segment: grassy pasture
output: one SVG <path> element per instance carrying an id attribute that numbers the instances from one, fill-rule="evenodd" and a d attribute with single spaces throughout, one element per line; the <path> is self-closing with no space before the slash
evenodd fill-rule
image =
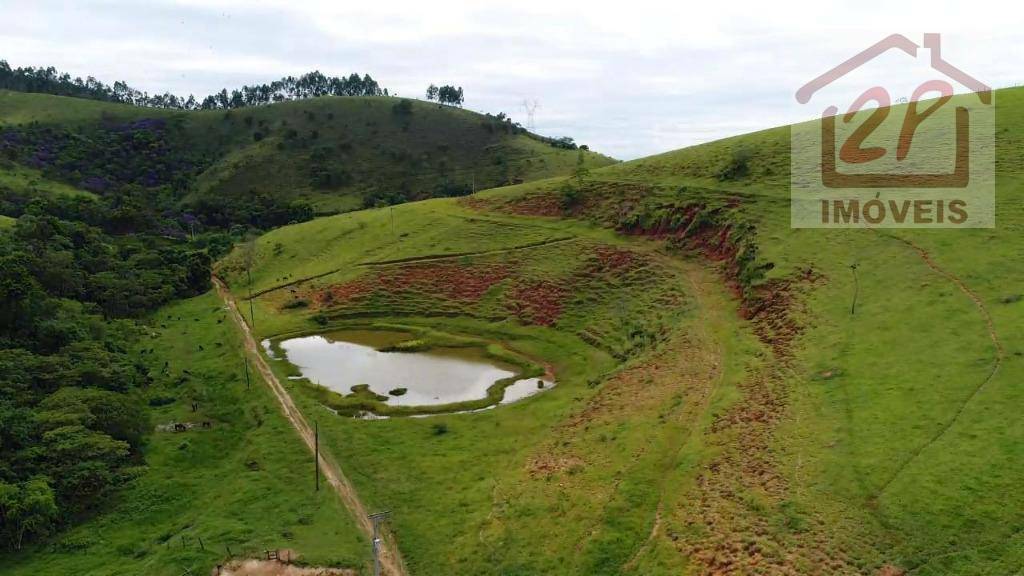
<path id="1" fill-rule="evenodd" d="M 595 171 L 595 188 L 628 182 L 651 183 L 651 194 L 684 185 L 707 187 L 739 200 L 742 213 L 756 222 L 759 258 L 774 265 L 764 281 L 783 278 L 811 266 L 825 278 L 809 293 L 801 315 L 807 328 L 798 351 L 799 364 L 789 383 L 791 406 L 776 435 L 774 449 L 785 456 L 778 465 L 792 484 L 787 496 L 797 508 L 836 526 L 832 546 L 862 557 L 865 572 L 872 554 L 916 574 L 1008 573 L 1019 568 L 1024 547 L 1021 493 L 1012 486 L 1023 473 L 1024 433 L 1012 412 L 1021 400 L 1017 383 L 1024 374 L 1024 306 L 1020 305 L 1024 276 L 1020 234 L 1024 221 L 1022 145 L 1015 127 L 1022 121 L 1024 90 L 1014 89 L 996 92 L 996 228 L 966 230 L 794 230 L 789 227 L 788 186 L 788 129 L 778 128 Z M 713 176 L 737 146 L 752 151 L 748 177 L 732 183 Z M 849 312 L 855 290 L 859 293 L 856 314 Z M 857 264 L 857 289 L 850 265 Z"/>
<path id="2" fill-rule="evenodd" d="M 322 435 L 370 507 L 391 508 L 399 544 L 414 574 L 618 573 L 645 544 L 663 498 L 673 490 L 663 481 L 670 476 L 691 482 L 708 450 L 698 438 L 711 419 L 702 409 L 722 409 L 735 399 L 734 384 L 759 345 L 739 327 L 735 306 L 714 287 L 715 279 L 700 265 L 669 254 L 662 243 L 624 238 L 588 222 L 480 213 L 451 199 L 341 215 L 277 230 L 232 253 L 219 269 L 239 298 L 249 294 L 245 263 L 251 259 L 257 333 L 266 337 L 373 324 L 389 328 L 466 335 L 500 344 L 534 361 L 551 364 L 558 386 L 522 402 L 476 413 L 367 421 L 340 418 L 325 410 L 322 396 L 309 390 L 285 361 L 270 362 L 305 412 L 320 421 Z M 664 561 L 663 570 L 676 570 L 684 563 L 678 554 Z M 541 287 L 534 300 L 529 290 Z"/>
<path id="3" fill-rule="evenodd" d="M 0 190 L 9 190 L 28 195 L 56 195 L 79 196 L 92 196 L 91 193 L 45 177 L 39 171 L 13 164 L 4 165 L 0 164 Z"/>
<path id="4" fill-rule="evenodd" d="M 143 393 L 153 407 L 153 424 L 162 427 L 175 422 L 212 423 L 210 430 L 198 426 L 185 432 L 154 431 L 145 450 L 146 465 L 125 489 L 111 496 L 102 513 L 86 520 L 77 527 L 22 554 L 5 556 L 5 574 L 61 575 L 79 573 L 102 575 L 138 574 L 176 576 L 188 569 L 202 574 L 224 560 L 229 550 L 237 556 L 259 555 L 266 549 L 292 548 L 311 564 L 367 568 L 370 547 L 332 491 L 313 492 L 313 459 L 279 411 L 275 400 L 254 369 L 251 389 L 246 389 L 240 337 L 213 292 L 163 308 L 152 319 L 152 336 L 140 342 L 141 357 L 156 375 L 154 384 Z M 198 402 L 198 412 L 191 411 L 191 402 Z"/>
<path id="5" fill-rule="evenodd" d="M 615 457 L 588 467 L 592 446 L 575 433 L 558 448 L 558 430 L 574 420 L 568 411 L 553 419 L 544 440 L 529 440 L 536 448 L 520 456 L 515 490 L 498 480 L 486 523 L 453 526 L 463 550 L 486 550 L 496 572 L 649 573 L 702 570 L 710 561 L 742 566 L 756 557 L 816 573 L 873 573 L 888 565 L 920 574 L 1003 573 L 1020 565 L 1024 519 L 1015 480 L 1022 476 L 1022 430 L 1015 417 L 1024 350 L 1020 232 L 1022 227 L 1021 148 L 1013 126 L 1020 122 L 1020 89 L 996 94 L 997 226 L 992 230 L 932 231 L 792 230 L 788 202 L 788 130 L 778 128 L 594 171 L 584 185 L 582 220 L 558 220 L 559 180 L 546 180 L 483 193 L 481 218 L 526 222 L 549 231 L 570 231 L 581 239 L 537 249 L 554 270 L 565 271 L 582 256 L 574 249 L 594 239 L 645 246 L 645 242 L 610 238 L 585 221 L 604 222 L 621 204 L 641 198 L 653 203 L 691 200 L 717 206 L 736 204 L 735 215 L 754 224 L 758 261 L 771 264 L 754 288 L 765 288 L 812 270 L 818 279 L 800 291 L 793 313 L 802 328 L 789 359 L 774 377 L 782 407 L 758 446 L 766 467 L 737 487 L 707 466 L 709 461 L 732 462 L 732 451 L 740 448 L 735 431 L 698 428 L 679 458 L 689 464 L 685 472 L 648 463 L 602 479 L 596 469 L 614 468 Z M 427 247 L 415 241 L 446 229 L 439 215 L 426 219 L 430 233 L 413 231 L 382 249 L 353 236 L 347 269 L 335 269 L 312 256 L 318 234 L 308 227 L 303 258 L 269 257 L 271 244 L 259 244 L 260 261 L 272 271 L 255 282 L 261 289 L 322 275 L 256 299 L 266 333 L 307 322 L 314 312 L 279 314 L 285 301 L 327 286 L 343 286 L 367 274 L 360 262 L 457 254 L 467 250 L 457 241 Z M 477 315 L 477 326 L 505 326 L 497 299 L 458 303 L 411 290 L 332 304 L 333 321 L 400 311 L 430 326 L 455 322 L 446 315 Z M 742 330 L 732 326 L 716 343 L 742 349 L 718 403 L 689 417 L 714 423 L 758 394 L 756 387 L 747 387 L 764 353 L 738 344 Z M 584 518 L 603 490 L 641 508 L 639 525 L 624 519 L 609 529 Z M 548 490 L 527 473 L 543 448 L 559 453 L 551 480 L 564 491 Z M 465 263 L 504 259 L 518 243 L 498 233 Z M 737 146 L 753 151 L 745 177 L 723 180 L 719 175 Z M 644 478 L 678 488 L 659 500 L 647 489 L 626 495 L 631 482 Z M 570 519 L 549 530 L 560 534 L 539 545 L 530 531 L 544 526 L 546 515 Z M 384 212 L 366 213 L 368 231 L 386 239 L 389 220 Z M 438 548 L 422 548 L 404 541 L 412 559 L 437 559 Z M 564 313 L 551 328 L 583 334 L 584 327 Z M 383 456 L 359 454 L 350 446 L 347 458 L 373 460 L 373 470 L 387 469 Z M 601 300 L 582 305 L 582 317 L 601 319 Z M 346 441 L 363 432 L 359 422 L 340 421 Z M 456 211 L 446 200 L 402 209 Z M 709 558 L 704 551 L 717 540 L 736 548 Z M 418 521 L 403 515 L 398 530 L 416 532 Z M 676 326 L 682 330 L 704 308 L 697 305 Z M 405 446 L 397 450 L 403 470 L 413 469 Z M 432 439 L 428 424 L 414 422 L 421 440 Z M 598 397 L 615 382 L 615 376 L 601 376 Z M 583 556 L 569 564 L 558 564 L 570 548 Z M 472 552 L 460 555 L 460 567 L 476 567 Z M 718 523 L 713 531 L 695 529 L 693 520 Z M 407 422 L 372 423 L 393 433 Z M 501 417 L 503 410 L 464 417 L 469 420 Z M 633 426 L 622 411 L 608 425 Z M 645 364 L 657 355 L 649 350 L 630 362 Z M 712 493 L 700 483 L 719 483 L 725 492 Z M 669 372 L 683 381 L 698 381 L 679 369 Z M 444 318 L 422 318 L 423 313 L 444 309 Z M 596 406 L 598 398 L 581 395 L 582 406 Z M 364 490 L 376 499 L 380 489 L 368 481 Z M 628 294 L 640 300 L 650 289 L 632 289 Z M 344 219 L 322 222 L 340 231 Z M 464 486 L 446 478 L 452 493 Z M 555 402 L 556 394 L 529 403 Z M 432 452 L 432 459 L 444 460 L 446 452 Z M 594 540 L 606 528 L 607 543 Z M 612 284 L 602 288 L 614 302 Z M 390 494 L 380 502 L 401 501 Z M 637 542 L 645 528 L 650 539 Z"/>
<path id="6" fill-rule="evenodd" d="M 280 362 L 270 362 L 307 416 L 320 424 L 322 439 L 372 509 L 390 509 L 400 548 L 413 574 L 701 574 L 719 570 L 739 573 L 878 574 L 888 566 L 917 575 L 1013 574 L 1024 562 L 1024 430 L 1018 416 L 1024 372 L 1023 157 L 1020 136 L 1024 90 L 997 92 L 997 227 L 979 230 L 797 230 L 789 227 L 789 132 L 783 127 L 591 171 L 574 208 L 564 207 L 560 180 L 552 179 L 487 191 L 466 202 L 444 199 L 334 216 L 276 230 L 237 250 L 219 266 L 245 312 L 251 266 L 256 332 L 262 337 L 371 324 L 463 335 L 494 342 L 553 367 L 559 386 L 524 401 L 476 413 L 367 421 L 337 417 Z M 727 284 L 728 259 L 718 266 L 662 240 L 617 235 L 607 226 L 638 206 L 674 206 L 690 201 L 728 214 L 734 230 L 747 223 L 763 275 L 754 279 L 747 295 L 793 285 L 786 316 L 766 318 L 799 326 L 785 349 L 759 331 L 765 319 L 742 320 L 740 290 Z M 264 479 L 284 479 L 251 532 L 238 539 L 263 547 L 278 539 L 281 508 L 300 507 L 306 475 L 298 460 Z M 331 547 L 295 528 L 295 546 L 317 560 L 360 564 L 362 547 L 343 515 L 325 500 L 313 523 L 352 545 L 351 551 Z M 236 443 L 228 462 L 242 462 L 241 454 L 288 440 L 284 432 L 265 439 L 272 413 L 261 428 Z M 60 571 L 74 556 L 36 551 L 15 568 Z M 201 337 L 183 328 L 163 333 L 180 362 Z M 219 317 L 212 297 L 180 305 L 204 326 Z M 751 151 L 745 176 L 725 180 L 720 175 L 740 147 Z M 160 535 L 205 510 L 188 510 L 154 522 Z M 209 371 L 238 382 L 219 355 L 210 355 Z M 220 517 L 240 513 L 237 501 L 206 507 Z M 152 564 L 179 559 L 150 545 Z M 540 304 L 561 302 L 556 312 Z"/>

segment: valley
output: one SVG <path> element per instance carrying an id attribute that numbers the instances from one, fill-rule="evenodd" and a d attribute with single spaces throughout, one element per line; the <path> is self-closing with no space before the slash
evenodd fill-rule
<path id="1" fill-rule="evenodd" d="M 64 125 L 119 113 L 118 122 L 164 116 L 181 139 L 213 134 L 220 157 L 195 176 L 195 187 L 170 194 L 181 207 L 206 196 L 238 200 L 253 190 L 311 203 L 317 217 L 267 226 L 260 234 L 221 232 L 224 249 L 208 262 L 213 284 L 148 308 L 136 318 L 144 331 L 126 351 L 150 379 L 134 391 L 153 419 L 127 480 L 79 518 L 3 558 L 5 574 L 203 574 L 233 559 L 264 559 L 271 550 L 290 550 L 302 565 L 372 574 L 370 513 L 387 511 L 381 557 L 385 574 L 894 575 L 1012 574 L 1024 563 L 1024 495 L 1016 487 L 1024 470 L 1024 429 L 1018 423 L 1024 355 L 1022 148 L 1016 127 L 1024 121 L 1024 89 L 998 92 L 996 228 L 949 230 L 791 228 L 787 126 L 618 164 L 591 152 L 558 150 L 518 132 L 499 140 L 520 175 L 507 177 L 488 144 L 445 132 L 462 130 L 491 141 L 480 115 L 416 101 L 407 131 L 395 116 L 396 97 L 328 97 L 225 112 L 160 112 L 88 102 L 39 116 L 46 95 L 0 93 L 0 138 L 30 118 Z M 420 151 L 392 164 L 370 146 L 351 153 L 353 182 L 315 191 L 291 171 L 317 160 L 315 139 L 289 145 L 286 127 L 298 125 L 335 144 L 380 133 L 381 146 Z M 28 193 L 63 198 L 74 183 L 60 167 L 23 168 L 18 155 L 3 171 L 13 207 L 0 227 L 28 237 L 34 209 L 16 199 Z M 445 173 L 471 183 L 467 194 L 433 194 L 437 141 L 466 143 L 446 150 Z M 197 239 L 183 230 L 173 242 L 198 249 Z M 264 126 L 274 129 L 255 143 L 250 132 Z M 413 193 L 377 203 L 395 189 Z"/>

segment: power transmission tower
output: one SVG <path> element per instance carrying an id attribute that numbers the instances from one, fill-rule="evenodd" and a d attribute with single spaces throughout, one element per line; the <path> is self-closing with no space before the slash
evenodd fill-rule
<path id="1" fill-rule="evenodd" d="M 381 567 L 379 554 L 382 541 L 379 528 L 380 524 L 385 521 L 390 517 L 390 511 L 383 511 L 374 514 L 370 514 L 369 517 L 373 523 L 373 539 L 372 543 L 373 547 L 374 565 L 374 576 L 380 576 L 381 572 Z"/>
<path id="2" fill-rule="evenodd" d="M 537 109 L 540 108 L 540 103 L 535 99 L 524 99 L 521 104 L 522 107 L 527 115 L 527 126 L 528 130 L 533 131 L 535 128 L 535 114 Z"/>

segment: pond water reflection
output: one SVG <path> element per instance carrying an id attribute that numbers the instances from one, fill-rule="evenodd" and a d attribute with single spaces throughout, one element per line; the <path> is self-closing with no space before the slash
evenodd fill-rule
<path id="1" fill-rule="evenodd" d="M 289 362 L 296 366 L 304 377 L 341 394 L 351 394 L 353 386 L 365 384 L 375 393 L 386 397 L 389 405 L 418 406 L 444 404 L 485 398 L 489 387 L 499 380 L 515 376 L 517 368 L 492 360 L 479 348 L 436 348 L 419 352 L 382 352 L 378 350 L 411 339 L 412 334 L 389 331 L 346 330 L 284 340 L 279 343 Z M 554 385 L 534 378 L 517 380 L 506 388 L 503 403 L 522 399 Z"/>

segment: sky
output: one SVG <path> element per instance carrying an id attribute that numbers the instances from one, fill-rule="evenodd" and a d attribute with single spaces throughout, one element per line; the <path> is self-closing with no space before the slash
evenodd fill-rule
<path id="1" fill-rule="evenodd" d="M 631 159 L 813 117 L 819 112 L 796 105 L 794 94 L 801 85 L 890 34 L 900 33 L 920 44 L 924 32 L 942 33 L 944 58 L 992 87 L 1005 87 L 1024 82 L 1018 63 L 1024 50 L 1024 31 L 1019 27 L 1024 10 L 1007 4 L 954 2 L 804 2 L 786 1 L 677 2 L 622 1 L 412 2 L 179 0 L 175 2 L 123 0 L 65 2 L 0 0 L 0 57 L 14 66 L 54 66 L 75 76 L 93 76 L 109 84 L 120 79 L 141 90 L 201 96 L 225 88 L 264 82 L 317 69 L 329 75 L 369 74 L 393 93 L 420 99 L 429 83 L 462 85 L 468 108 L 483 112 L 504 112 L 525 125 L 530 121 L 523 102 L 536 102 L 533 126 L 541 135 L 566 136 L 619 159 Z M 891 58 L 877 77 L 898 80 L 901 63 Z M 848 94 L 855 98 L 861 89 L 850 84 Z"/>

